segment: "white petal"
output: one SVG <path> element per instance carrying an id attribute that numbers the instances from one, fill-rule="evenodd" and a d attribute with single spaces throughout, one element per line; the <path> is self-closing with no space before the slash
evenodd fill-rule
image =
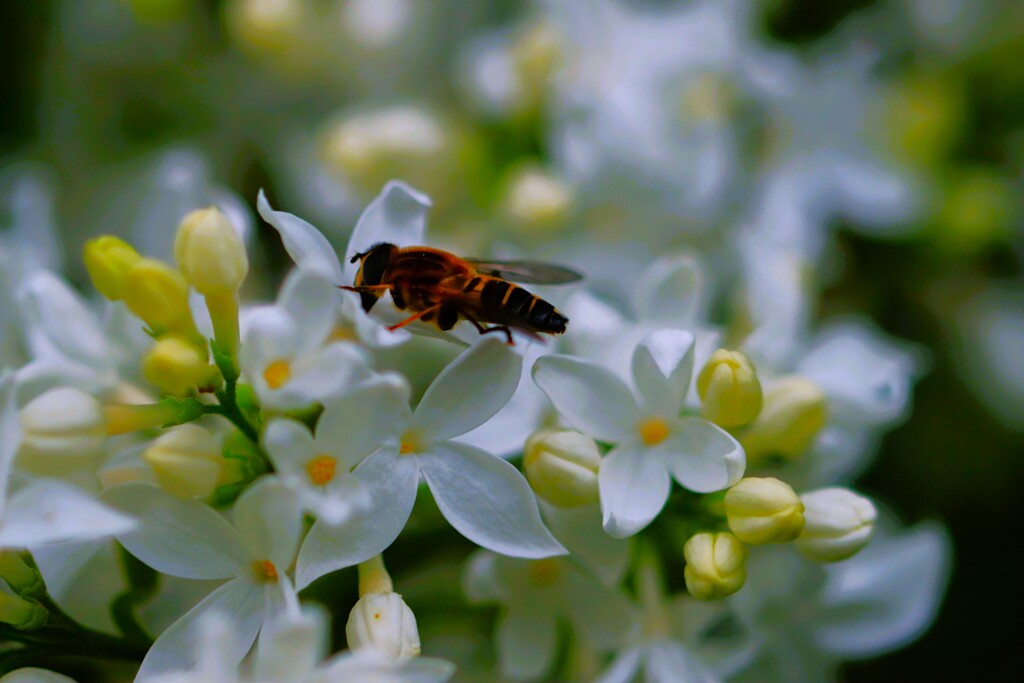
<path id="1" fill-rule="evenodd" d="M 646 408 L 676 418 L 683 406 L 689 387 L 694 365 L 695 338 L 691 332 L 666 328 L 647 335 L 635 349 L 632 358 L 632 376 Z"/>
<path id="2" fill-rule="evenodd" d="M 79 488 L 57 480 L 44 479 L 31 482 L 12 496 L 0 524 L 0 547 L 27 547 L 56 542 L 74 540 L 80 541 L 127 533 L 136 526 L 131 517 L 102 503 Z"/>
<path id="3" fill-rule="evenodd" d="M 586 635 L 586 643 L 599 650 L 617 649 L 623 645 L 635 621 L 631 602 L 617 587 L 610 588 L 589 577 L 575 571 L 571 571 L 566 574 L 563 595 L 569 609 L 574 626 Z"/>
<path id="4" fill-rule="evenodd" d="M 539 359 L 534 365 L 532 373 L 534 381 L 547 396 L 559 413 L 574 427 L 602 441 L 618 442 L 627 438 L 634 429 L 639 415 L 636 401 L 626 384 L 609 371 L 599 366 L 572 357 L 560 355 L 550 355 Z"/>
<path id="5" fill-rule="evenodd" d="M 630 683 L 634 681 L 641 665 L 641 653 L 640 649 L 635 647 L 627 649 L 619 654 L 612 664 L 594 683 Z"/>
<path id="6" fill-rule="evenodd" d="M 224 643 L 232 650 L 220 653 L 224 661 L 241 662 L 255 640 L 264 617 L 265 587 L 243 579 L 234 579 L 221 586 L 164 631 L 157 639 L 145 657 L 135 679 L 135 683 L 146 683 L 161 674 L 192 669 L 197 663 L 203 644 L 200 640 L 200 625 L 205 614 L 219 614 L 228 617 L 233 638 Z"/>
<path id="7" fill-rule="evenodd" d="M 745 454 L 742 447 L 728 432 L 705 420 L 698 418 L 683 418 L 670 439 L 663 444 L 661 450 L 665 455 L 665 460 L 675 479 L 684 487 L 699 494 L 721 490 L 739 481 L 745 471 Z"/>
<path id="8" fill-rule="evenodd" d="M 671 481 L 664 462 L 649 451 L 633 444 L 628 444 L 614 449 L 604 458 L 599 473 L 599 486 L 604 529 L 611 537 L 622 538 L 633 535 L 645 527 L 658 515 L 668 499 Z"/>
<path id="9" fill-rule="evenodd" d="M 413 457 L 397 457 L 395 452 L 382 449 L 369 457 L 356 469 L 355 474 L 370 492 L 371 504 L 367 509 L 357 512 L 349 522 L 335 529 L 321 522 L 314 523 L 300 550 L 296 568 L 296 585 L 300 590 L 328 572 L 355 565 L 381 552 L 391 544 L 405 526 L 415 501 L 420 472 Z"/>
<path id="10" fill-rule="evenodd" d="M 0 376 L 0 524 L 4 518 L 10 472 L 21 441 L 21 429 L 15 400 L 14 375 L 5 371 Z"/>
<path id="11" fill-rule="evenodd" d="M 264 402 L 268 407 L 283 409 L 304 407 L 314 402 L 321 402 L 342 394 L 370 377 L 370 371 L 363 356 L 355 345 L 348 342 L 335 342 L 294 363 L 292 367 L 293 376 L 279 389 L 267 392 Z"/>
<path id="12" fill-rule="evenodd" d="M 648 649 L 648 656 L 645 669 L 646 673 L 645 681 L 649 683 L 675 683 L 682 681 L 697 683 L 718 683 L 716 677 L 696 660 L 691 653 L 687 652 L 682 646 L 670 640 L 662 640 L 650 645 Z"/>
<path id="13" fill-rule="evenodd" d="M 287 476 L 306 477 L 306 465 L 316 454 L 313 436 L 308 427 L 294 420 L 283 418 L 275 418 L 268 423 L 263 435 L 263 444 L 276 471 Z"/>
<path id="14" fill-rule="evenodd" d="M 494 338 L 485 338 L 465 351 L 442 371 L 429 387 L 414 412 L 414 424 L 426 441 L 440 441 L 464 434 L 479 426 L 495 415 L 510 399 L 518 386 L 522 369 L 522 358 L 501 341 Z M 480 391 L 472 391 L 472 387 L 480 387 Z"/>
<path id="15" fill-rule="evenodd" d="M 261 560 L 268 559 L 283 573 L 290 567 L 297 551 L 302 529 L 302 521 L 296 493 L 275 476 L 264 476 L 244 491 L 235 503 L 233 511 L 234 524 L 251 557 Z"/>
<path id="16" fill-rule="evenodd" d="M 310 674 L 304 683 L 331 683 L 346 682 L 357 683 L 444 683 L 450 679 L 455 669 L 454 665 L 446 661 L 434 658 L 422 657 L 405 660 L 398 660 L 384 656 L 373 650 L 364 650 L 354 652 L 344 652 L 330 659 Z"/>
<path id="17" fill-rule="evenodd" d="M 425 240 L 426 214 L 431 205 L 430 198 L 400 181 L 390 181 L 364 211 L 353 230 L 344 256 L 344 282 L 353 282 L 359 265 L 348 263 L 353 254 L 364 252 L 373 245 L 382 242 L 387 242 L 402 246 L 422 245 Z"/>
<path id="18" fill-rule="evenodd" d="M 566 509 L 558 508 L 541 502 L 543 517 L 556 537 L 570 551 L 573 561 L 608 586 L 617 585 L 627 568 L 630 556 L 630 540 L 611 537 L 603 530 L 601 510 L 597 504 L 574 509 Z"/>
<path id="19" fill-rule="evenodd" d="M 311 352 L 322 344 L 328 337 L 335 326 L 339 305 L 337 282 L 332 282 L 317 271 L 298 269 L 289 274 L 284 283 L 278 298 L 278 304 L 291 318 L 295 324 L 292 334 L 297 336 L 301 341 L 296 351 L 301 355 Z"/>
<path id="20" fill-rule="evenodd" d="M 299 612 L 286 611 L 270 618 L 265 618 L 259 635 L 254 666 L 254 679 L 260 681 L 305 681 L 307 676 L 321 660 L 327 649 L 327 611 L 318 605 L 302 606 Z"/>
<path id="21" fill-rule="evenodd" d="M 108 344 L 95 316 L 82 299 L 66 282 L 51 272 L 39 270 L 30 275 L 17 291 L 17 300 L 23 315 L 33 356 L 62 356 L 76 361 L 98 363 L 107 357 Z"/>
<path id="22" fill-rule="evenodd" d="M 634 288 L 634 309 L 638 320 L 659 321 L 672 326 L 684 326 L 696 318 L 704 303 L 702 299 L 704 274 L 697 258 L 689 254 L 658 260 L 647 269 Z"/>
<path id="23" fill-rule="evenodd" d="M 354 467 L 384 442 L 401 434 L 407 423 L 409 411 L 408 403 L 411 390 L 405 378 L 396 373 L 390 372 L 373 376 L 353 391 L 329 400 L 317 424 L 316 443 L 319 452 L 337 454 L 349 468 Z"/>
<path id="24" fill-rule="evenodd" d="M 497 563 L 499 557 L 490 551 L 478 550 L 471 555 L 464 568 L 462 579 L 463 590 L 468 600 L 477 603 L 495 602 L 507 599 L 509 594 L 499 577 Z"/>
<path id="25" fill-rule="evenodd" d="M 66 676 L 46 669 L 30 668 L 20 668 L 0 677 L 0 683 L 76 683 L 74 680 Z"/>
<path id="26" fill-rule="evenodd" d="M 515 557 L 536 558 L 565 554 L 565 550 L 550 533 L 541 520 L 536 499 L 522 474 L 508 462 L 468 445 L 451 442 L 431 445 L 431 451 L 418 456 L 424 476 L 441 512 L 456 530 L 475 543 L 498 553 Z"/>
<path id="27" fill-rule="evenodd" d="M 935 620 L 949 579 L 952 550 L 947 532 L 937 525 L 923 524 L 893 537 L 881 536 L 852 558 L 826 568 L 828 576 L 821 598 L 828 610 L 816 630 L 816 642 L 827 651 L 844 658 L 859 658 L 877 655 L 900 648 L 920 636 Z"/>
<path id="28" fill-rule="evenodd" d="M 557 641 L 556 625 L 553 613 L 539 609 L 529 609 L 528 605 L 511 605 L 499 619 L 495 637 L 501 673 L 509 678 L 519 680 L 528 680 L 542 677 L 551 667 L 555 656 Z"/>
<path id="29" fill-rule="evenodd" d="M 260 189 L 257 205 L 260 216 L 279 232 L 285 249 L 296 265 L 303 269 L 314 270 L 329 278 L 333 282 L 341 283 L 345 282 L 336 252 L 324 235 L 309 223 L 289 213 L 273 210 L 263 193 Z"/>
<path id="30" fill-rule="evenodd" d="M 111 487 L 101 497 L 115 507 L 135 517 L 139 525 L 132 531 L 121 535 L 117 538 L 131 553 L 150 566 L 164 573 L 184 578 L 199 579 L 217 579 L 235 576 L 242 568 L 248 570 L 252 558 L 243 545 L 238 533 L 224 518 L 211 508 L 197 501 L 179 499 L 157 487 L 144 484 L 133 483 Z"/>

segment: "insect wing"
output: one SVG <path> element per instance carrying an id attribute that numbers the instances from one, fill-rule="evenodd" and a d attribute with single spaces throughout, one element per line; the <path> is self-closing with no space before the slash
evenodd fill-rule
<path id="1" fill-rule="evenodd" d="M 583 279 L 582 275 L 576 271 L 566 267 L 548 263 L 519 260 L 498 261 L 467 258 L 463 260 L 471 264 L 480 274 L 527 284 L 552 285 L 572 283 Z"/>

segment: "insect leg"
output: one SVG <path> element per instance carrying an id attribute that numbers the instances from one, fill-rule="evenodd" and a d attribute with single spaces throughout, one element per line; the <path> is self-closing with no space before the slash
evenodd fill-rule
<path id="1" fill-rule="evenodd" d="M 461 315 L 471 322 L 481 335 L 483 335 L 491 332 L 500 331 L 505 333 L 508 345 L 515 345 L 510 330 L 507 326 L 496 326 L 488 328 L 485 327 L 465 310 L 460 310 Z"/>
<path id="2" fill-rule="evenodd" d="M 387 291 L 392 289 L 392 285 L 388 284 L 384 284 L 380 285 L 367 285 L 355 286 L 339 285 L 338 288 L 348 291 L 359 292 L 370 292 Z"/>
<path id="3" fill-rule="evenodd" d="M 440 308 L 440 304 L 437 304 L 415 314 L 397 324 L 391 326 L 387 328 L 390 331 L 394 331 L 403 327 L 421 318 L 425 315 L 435 312 Z"/>

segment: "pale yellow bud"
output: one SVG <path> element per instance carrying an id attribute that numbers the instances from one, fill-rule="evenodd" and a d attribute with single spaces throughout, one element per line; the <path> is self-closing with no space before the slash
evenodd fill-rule
<path id="1" fill-rule="evenodd" d="M 818 490 L 804 494 L 801 498 L 804 504 L 806 524 L 796 543 L 797 548 L 810 559 L 821 562 L 833 562 L 843 560 L 853 555 L 866 545 L 871 537 L 877 516 L 877 511 L 871 501 L 845 488 L 833 487 Z"/>
<path id="2" fill-rule="evenodd" d="M 106 424 L 102 406 L 98 400 L 86 393 L 70 387 L 62 387 L 45 392 L 28 403 L 19 413 L 22 435 L 18 453 L 18 461 L 21 467 L 31 472 L 50 476 L 93 463 L 105 444 L 106 436 Z"/>
<path id="3" fill-rule="evenodd" d="M 0 591 L 0 623 L 9 624 L 21 630 L 32 630 L 45 625 L 48 619 L 48 613 L 46 609 L 37 603 Z"/>
<path id="4" fill-rule="evenodd" d="M 146 354 L 142 361 L 142 371 L 146 379 L 168 394 L 180 396 L 196 391 L 197 387 L 204 388 L 218 383 L 219 374 L 216 368 L 208 363 L 207 353 L 180 335 L 168 335 L 157 341 Z"/>
<path id="5" fill-rule="evenodd" d="M 767 458 L 773 456 L 794 459 L 802 455 L 812 443 L 828 418 L 825 393 L 813 383 L 800 377 L 792 376 L 777 381 L 765 392 L 764 405 L 756 420 L 737 436 L 744 448 L 749 466 L 760 464 Z"/>
<path id="6" fill-rule="evenodd" d="M 306 18 L 306 7 L 303 0 L 234 0 L 228 6 L 226 16 L 228 29 L 238 41 L 259 52 L 274 53 L 285 52 L 292 48 L 297 41 L 301 40 Z"/>
<path id="7" fill-rule="evenodd" d="M 683 552 L 686 563 L 684 574 L 687 589 L 693 597 L 702 600 L 712 600 L 726 597 L 738 591 L 744 584 L 746 577 L 747 548 L 732 534 L 727 532 L 714 533 L 704 532 L 695 535 L 686 542 Z"/>
<path id="8" fill-rule="evenodd" d="M 573 431 L 544 430 L 535 433 L 528 439 L 525 447 L 523 463 L 527 478 L 535 492 L 553 505 L 565 508 L 577 507 L 598 502 L 598 473 L 601 463 L 601 455 L 594 440 L 583 434 Z"/>
<path id="9" fill-rule="evenodd" d="M 420 640 L 414 614 L 398 593 L 367 593 L 360 598 L 352 610 L 346 626 L 346 632 L 349 648 L 354 651 L 363 650 L 375 650 L 390 658 L 397 659 L 406 659 L 418 656 L 421 650 Z"/>
<path id="10" fill-rule="evenodd" d="M 220 440 L 208 430 L 193 424 L 186 424 L 170 430 L 155 440 L 142 455 L 151 467 L 160 486 L 171 494 L 184 498 L 204 498 L 212 494 L 217 487 L 241 479 L 238 461 L 222 457 Z"/>
<path id="11" fill-rule="evenodd" d="M 132 312 L 147 323 L 153 330 L 158 332 L 174 327 L 180 327 L 183 320 L 192 321 L 188 301 L 188 286 L 182 274 L 165 263 L 154 259 L 141 258 L 125 274 L 123 294 L 125 303 Z"/>
<path id="12" fill-rule="evenodd" d="M 740 352 L 720 349 L 714 352 L 698 376 L 697 387 L 702 402 L 702 412 L 707 419 L 723 427 L 732 428 L 748 424 L 757 417 L 762 408 L 762 389 L 753 364 L 747 356 Z"/>
<path id="13" fill-rule="evenodd" d="M 84 250 L 84 261 L 87 271 L 94 286 L 105 298 L 115 301 L 123 299 L 125 275 L 142 258 L 131 245 L 117 237 L 109 235 L 105 235 L 87 241 Z"/>
<path id="14" fill-rule="evenodd" d="M 545 230 L 559 227 L 567 218 L 572 208 L 574 196 L 571 189 L 565 181 L 550 172 L 534 165 L 515 170 L 508 180 L 502 207 L 507 220 L 515 227 L 526 230 Z"/>
<path id="15" fill-rule="evenodd" d="M 240 288 L 248 273 L 249 263 L 243 240 L 225 215 L 215 206 L 190 212 L 182 221 L 177 232 L 174 247 L 175 258 L 179 268 L 190 285 L 203 295 L 231 294 Z"/>
<path id="16" fill-rule="evenodd" d="M 783 543 L 796 540 L 804 526 L 804 504 L 789 485 L 775 478 L 748 477 L 741 480 L 726 492 L 724 503 L 729 527 L 739 540 L 749 544 Z"/>

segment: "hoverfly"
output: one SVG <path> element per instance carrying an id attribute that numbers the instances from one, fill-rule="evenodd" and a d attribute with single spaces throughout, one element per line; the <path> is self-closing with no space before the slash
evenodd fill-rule
<path id="1" fill-rule="evenodd" d="M 394 331 L 417 320 L 432 322 L 443 332 L 452 329 L 460 318 L 465 318 L 482 334 L 503 331 L 509 344 L 514 344 L 511 331 L 516 330 L 540 340 L 539 333 L 558 334 L 565 332 L 568 319 L 547 302 L 508 280 L 536 284 L 562 284 L 580 280 L 583 276 L 572 270 L 556 265 L 526 261 L 488 261 L 458 257 L 446 251 L 422 246 L 400 247 L 390 243 L 379 243 L 351 257 L 350 263 L 361 262 L 353 284 L 340 288 L 359 293 L 363 309 L 368 313 L 384 293 L 389 291 L 396 308 L 413 312 L 411 316 L 388 328 Z"/>

